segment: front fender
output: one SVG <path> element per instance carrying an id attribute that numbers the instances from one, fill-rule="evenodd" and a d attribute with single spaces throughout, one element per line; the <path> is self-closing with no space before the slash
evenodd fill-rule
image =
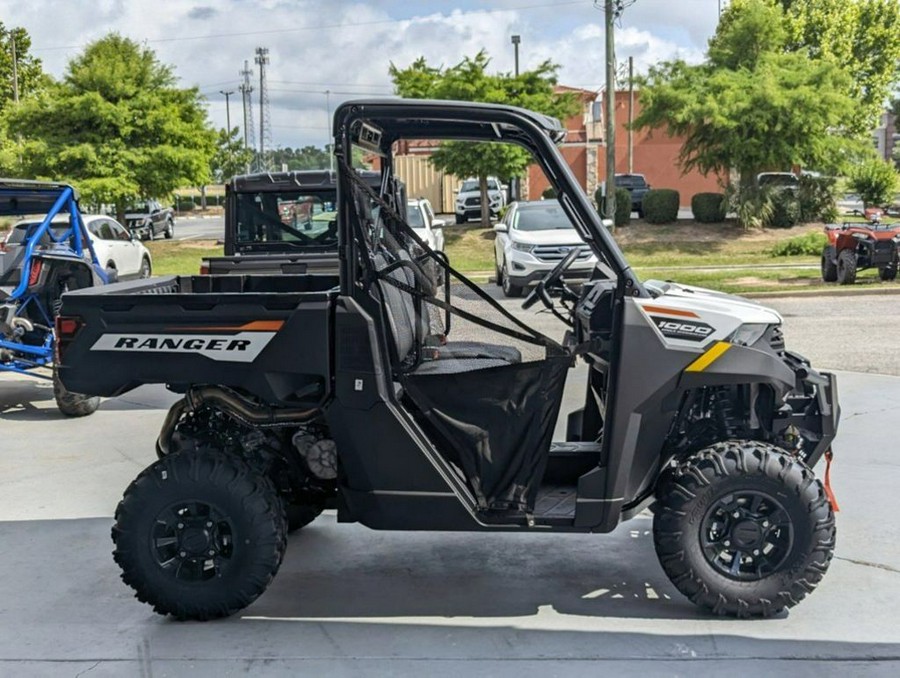
<path id="1" fill-rule="evenodd" d="M 683 371 L 679 381 L 679 388 L 686 390 L 708 386 L 761 383 L 771 384 L 782 397 L 796 387 L 796 374 L 780 356 L 771 352 L 725 342 L 717 342 Z"/>

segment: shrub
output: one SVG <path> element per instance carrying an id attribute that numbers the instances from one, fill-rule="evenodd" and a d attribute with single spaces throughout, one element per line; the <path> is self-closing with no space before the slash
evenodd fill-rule
<path id="1" fill-rule="evenodd" d="M 695 220 L 700 223 L 719 223 L 725 220 L 726 214 L 726 206 L 724 194 L 718 193 L 707 192 L 695 194 L 692 198 L 691 203 L 692 212 Z"/>
<path id="2" fill-rule="evenodd" d="M 680 196 L 677 190 L 669 189 L 651 189 L 645 193 L 643 200 L 643 211 L 646 219 L 649 223 L 660 224 L 670 223 L 677 220 L 678 212 L 680 204 Z"/>
<path id="3" fill-rule="evenodd" d="M 616 188 L 616 202 L 615 225 L 620 226 L 630 224 L 630 220 L 632 211 L 632 201 L 630 192 L 623 188 Z"/>
<path id="4" fill-rule="evenodd" d="M 541 197 L 546 200 L 553 199 L 557 199 L 557 193 L 556 189 L 551 186 L 549 186 L 542 192 Z"/>
<path id="5" fill-rule="evenodd" d="M 883 207 L 891 202 L 897 187 L 897 174 L 892 164 L 879 159 L 873 159 L 862 163 L 853 170 L 850 177 L 850 188 L 858 193 L 865 207 Z"/>
<path id="6" fill-rule="evenodd" d="M 616 188 L 616 211 L 614 217 L 614 223 L 616 227 L 622 226 L 630 224 L 631 208 L 631 195 L 625 188 Z M 594 196 L 598 211 L 602 217 L 606 217 L 605 201 L 603 195 L 602 185 L 596 189 Z"/>
<path id="7" fill-rule="evenodd" d="M 789 228 L 794 226 L 800 221 L 801 213 L 800 201 L 792 191 L 788 190 L 775 188 L 771 190 L 770 199 L 772 203 L 772 213 L 769 222 L 770 226 L 778 228 Z"/>
<path id="8" fill-rule="evenodd" d="M 801 222 L 809 222 L 822 221 L 828 223 L 833 222 L 837 219 L 838 213 L 836 202 L 838 194 L 837 179 L 833 177 L 815 177 L 807 175 L 801 175 L 799 179 L 799 186 L 797 196 L 799 200 L 800 218 Z"/>
<path id="9" fill-rule="evenodd" d="M 824 233 L 818 232 L 811 232 L 804 235 L 796 236 L 776 243 L 772 248 L 771 255 L 776 257 L 783 256 L 790 256 L 805 255 L 816 256 L 820 254 L 828 241 L 827 237 Z"/>

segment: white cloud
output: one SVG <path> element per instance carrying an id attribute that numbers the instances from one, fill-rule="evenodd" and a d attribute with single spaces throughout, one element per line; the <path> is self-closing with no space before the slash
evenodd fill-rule
<path id="1" fill-rule="evenodd" d="M 50 0 L 0 0 L 0 16 L 15 18 L 4 23 L 27 28 L 32 36 L 35 51 L 51 74 L 61 75 L 68 60 L 85 44 L 113 30 L 149 45 L 164 63 L 172 64 L 185 85 L 197 85 L 209 99 L 209 115 L 215 124 L 225 126 L 225 105 L 220 89 L 236 90 L 244 59 L 252 63 L 254 48 L 265 45 L 270 51 L 269 81 L 274 143 L 280 145 L 323 144 L 327 140 L 326 89 L 331 90 L 331 106 L 355 95 L 390 95 L 391 85 L 387 71 L 390 61 L 402 66 L 423 55 L 430 63 L 449 65 L 484 48 L 492 56 L 495 69 L 509 71 L 514 67 L 509 35 L 522 34 L 521 65 L 527 69 L 548 58 L 560 64 L 561 83 L 596 88 L 603 81 L 603 15 L 589 5 L 562 5 L 557 8 L 515 9 L 529 3 L 524 0 L 494 2 L 466 9 L 473 2 L 437 3 L 270 0 L 105 0 L 61 2 Z M 680 56 L 692 61 L 699 59 L 715 21 L 715 0 L 643 3 L 628 8 L 616 36 L 620 60 L 633 55 L 639 72 L 658 60 Z M 236 93 L 231 100 L 233 125 L 240 120 L 240 97 Z M 709 4 L 713 14 L 696 12 L 699 4 Z M 424 13 L 412 19 L 396 20 L 417 11 Z M 258 104 L 254 101 L 254 118 L 259 121 Z"/>

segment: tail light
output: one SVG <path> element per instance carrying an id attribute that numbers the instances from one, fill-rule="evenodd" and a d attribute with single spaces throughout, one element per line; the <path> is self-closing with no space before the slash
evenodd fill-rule
<path id="1" fill-rule="evenodd" d="M 0 240 L 0 252 L 7 252 L 7 246 L 5 240 Z"/>
<path id="2" fill-rule="evenodd" d="M 55 323 L 56 336 L 54 350 L 55 355 L 54 360 L 58 365 L 61 361 L 65 350 L 78 333 L 84 326 L 83 322 L 79 317 L 65 316 L 57 316 Z"/>
<path id="3" fill-rule="evenodd" d="M 33 286 L 37 284 L 39 280 L 43 265 L 42 259 L 34 259 L 31 264 L 29 275 L 28 284 L 29 287 Z"/>
<path id="4" fill-rule="evenodd" d="M 202 260 L 200 268 L 200 275 L 208 275 L 210 271 L 209 262 L 208 260 Z"/>

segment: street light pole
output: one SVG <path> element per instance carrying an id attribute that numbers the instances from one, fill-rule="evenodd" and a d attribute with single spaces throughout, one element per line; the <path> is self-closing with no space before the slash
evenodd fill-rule
<path id="1" fill-rule="evenodd" d="M 226 111 L 227 131 L 229 135 L 231 131 L 230 116 L 230 102 L 229 98 L 235 91 L 230 91 L 220 90 L 220 94 L 224 95 L 226 103 Z"/>
<path id="2" fill-rule="evenodd" d="M 511 41 L 514 47 L 515 63 L 515 76 L 518 77 L 519 75 L 519 45 L 521 41 L 520 35 L 511 35 Z"/>
<path id="3" fill-rule="evenodd" d="M 334 173 L 334 163 L 333 142 L 331 136 L 332 131 L 331 126 L 332 126 L 330 106 L 330 90 L 325 89 L 326 101 L 327 121 L 326 121 L 328 133 L 327 132 L 328 143 L 325 148 L 329 151 L 329 166 L 330 172 Z"/>

